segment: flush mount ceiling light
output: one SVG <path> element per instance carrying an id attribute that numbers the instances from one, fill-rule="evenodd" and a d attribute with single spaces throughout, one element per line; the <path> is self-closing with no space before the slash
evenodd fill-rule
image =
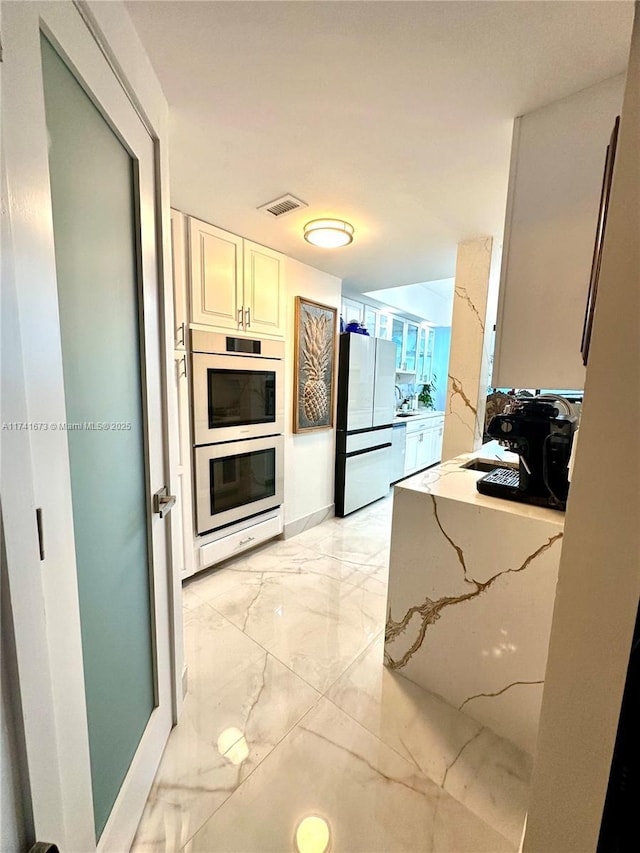
<path id="1" fill-rule="evenodd" d="M 345 221 L 336 219 L 318 219 L 308 222 L 304 227 L 304 238 L 310 243 L 316 246 L 324 248 L 336 248 L 348 245 L 353 241 L 354 227 L 349 223 Z"/>

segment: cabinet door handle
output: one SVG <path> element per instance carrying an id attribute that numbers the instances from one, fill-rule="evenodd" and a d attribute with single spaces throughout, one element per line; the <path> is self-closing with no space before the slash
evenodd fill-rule
<path id="1" fill-rule="evenodd" d="M 243 326 L 243 315 L 244 313 L 243 308 L 239 308 L 241 309 L 238 309 L 238 321 L 237 319 L 238 328 L 242 328 Z"/>
<path id="2" fill-rule="evenodd" d="M 187 365 L 186 354 L 178 359 L 179 370 L 178 377 L 187 377 Z"/>
<path id="3" fill-rule="evenodd" d="M 248 538 L 243 539 L 239 542 L 239 546 L 246 544 L 255 540 L 255 537 L 251 536 L 247 537 Z"/>
<path id="4" fill-rule="evenodd" d="M 251 323 L 250 320 L 250 308 L 247 308 L 245 314 L 246 315 L 245 324 L 246 328 L 249 328 Z"/>
<path id="5" fill-rule="evenodd" d="M 176 341 L 175 345 L 176 347 L 185 345 L 185 324 L 184 322 L 179 325 L 176 331 Z"/>

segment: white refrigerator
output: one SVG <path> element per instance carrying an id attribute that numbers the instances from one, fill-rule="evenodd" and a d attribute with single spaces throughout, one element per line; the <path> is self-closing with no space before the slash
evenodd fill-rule
<path id="1" fill-rule="evenodd" d="M 342 517 L 387 494 L 391 477 L 392 425 L 395 413 L 395 378 L 396 346 L 395 342 L 357 334 L 345 333 L 340 335 L 338 386 L 335 495 L 335 511 L 337 516 Z"/>

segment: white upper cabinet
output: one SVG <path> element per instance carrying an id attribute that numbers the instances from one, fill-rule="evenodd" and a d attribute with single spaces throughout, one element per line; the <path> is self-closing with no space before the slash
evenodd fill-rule
<path id="1" fill-rule="evenodd" d="M 189 223 L 190 244 L 191 300 L 191 322 L 209 325 L 224 329 L 243 329 L 243 282 L 242 271 L 243 263 L 242 238 L 191 217 Z"/>
<path id="2" fill-rule="evenodd" d="M 283 303 L 283 256 L 275 251 L 244 239 L 244 294 L 243 305 L 245 329 L 250 332 L 257 332 L 261 334 L 282 335 Z"/>
<path id="3" fill-rule="evenodd" d="M 275 251 L 243 239 L 226 231 L 194 218 L 189 218 L 191 298 L 191 322 L 237 332 L 281 337 L 283 333 L 283 256 Z"/>
<path id="4" fill-rule="evenodd" d="M 583 389 L 585 373 L 580 352 L 583 324 L 595 238 L 605 154 L 616 116 L 621 110 L 624 78 L 621 74 L 516 119 L 510 172 L 492 386 L 496 387 L 574 389 Z"/>

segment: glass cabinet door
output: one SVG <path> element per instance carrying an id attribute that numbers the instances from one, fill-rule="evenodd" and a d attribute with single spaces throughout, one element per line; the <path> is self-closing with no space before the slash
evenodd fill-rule
<path id="1" fill-rule="evenodd" d="M 417 365 L 418 339 L 418 326 L 411 323 L 407 323 L 406 340 L 406 350 L 404 364 L 405 364 L 404 369 L 408 372 L 415 372 Z"/>
<path id="2" fill-rule="evenodd" d="M 425 382 L 425 363 L 426 341 L 427 330 L 423 327 L 420 327 L 419 331 L 418 350 L 417 365 L 416 374 L 417 382 Z"/>
<path id="3" fill-rule="evenodd" d="M 387 339 L 390 339 L 391 335 L 390 322 L 390 315 L 384 312 L 380 311 L 377 316 L 376 337 Z"/>
<path id="4" fill-rule="evenodd" d="M 362 322 L 363 318 L 363 305 L 353 300 L 347 298 L 343 298 L 341 307 L 342 311 L 342 316 L 346 325 L 353 321 Z"/>
<path id="5" fill-rule="evenodd" d="M 364 308 L 364 325 L 369 333 L 370 336 L 375 336 L 376 332 L 376 327 L 377 311 L 373 308 L 369 306 L 365 305 Z"/>
<path id="6" fill-rule="evenodd" d="M 396 371 L 404 370 L 403 358 L 404 330 L 405 325 L 404 321 L 396 318 L 394 318 L 392 322 L 392 329 L 391 338 L 396 344 Z"/>
<path id="7" fill-rule="evenodd" d="M 423 381 L 431 383 L 433 380 L 433 354 L 434 348 L 435 332 L 433 328 L 425 329 L 426 337 L 426 347 L 424 365 L 424 377 Z"/>

